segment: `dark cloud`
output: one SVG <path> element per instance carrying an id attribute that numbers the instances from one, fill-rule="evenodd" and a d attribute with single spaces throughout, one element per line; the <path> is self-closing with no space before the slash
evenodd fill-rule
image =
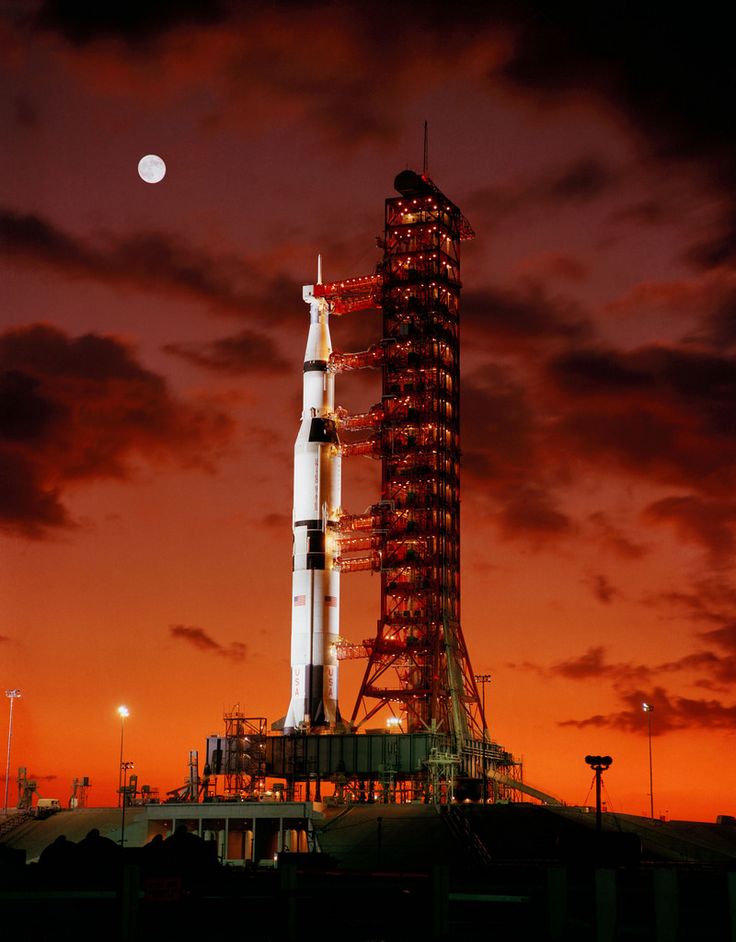
<path id="1" fill-rule="evenodd" d="M 219 0 L 156 0 L 152 3 L 145 0 L 108 0 L 104 3 L 98 3 L 93 0 L 44 0 L 38 13 L 35 26 L 40 29 L 57 31 L 73 44 L 82 45 L 101 38 L 118 38 L 134 46 L 158 38 L 169 31 L 184 26 L 202 27 L 222 20 L 229 5 Z"/>
<path id="2" fill-rule="evenodd" d="M 16 95 L 14 106 L 14 118 L 16 126 L 21 129 L 32 129 L 38 125 L 39 111 L 35 104 L 23 93 Z"/>
<path id="3" fill-rule="evenodd" d="M 177 343 L 165 345 L 164 350 L 209 370 L 231 374 L 264 373 L 285 368 L 290 365 L 280 352 L 276 344 L 269 336 L 255 330 L 244 330 L 235 335 L 224 337 L 208 343 Z"/>
<path id="4" fill-rule="evenodd" d="M 718 301 L 706 316 L 705 321 L 705 326 L 708 338 L 716 349 L 732 348 L 736 342 L 736 290 L 729 290 Z"/>
<path id="5" fill-rule="evenodd" d="M 724 212 L 714 234 L 708 236 L 694 243 L 684 254 L 684 260 L 701 269 L 712 269 L 730 265 L 736 260 L 736 208 Z"/>
<path id="6" fill-rule="evenodd" d="M 668 202 L 656 199 L 645 199 L 625 206 L 613 212 L 609 218 L 611 222 L 627 224 L 631 223 L 637 226 L 658 226 L 663 224 L 675 222 L 678 218 L 677 213 Z"/>
<path id="7" fill-rule="evenodd" d="M 702 494 L 722 498 L 731 494 L 736 480 L 736 440 L 732 434 L 736 406 L 736 359 L 731 356 L 683 347 L 653 345 L 626 352 L 607 348 L 577 349 L 552 358 L 545 367 L 550 393 L 561 412 L 555 431 L 560 447 L 565 442 L 584 461 L 612 465 L 656 482 L 686 486 Z"/>
<path id="8" fill-rule="evenodd" d="M 656 687 L 653 692 L 637 689 L 620 696 L 626 707 L 620 711 L 607 714 L 597 714 L 586 718 L 561 721 L 559 725 L 580 728 L 609 728 L 646 735 L 648 731 L 647 715 L 642 708 L 642 702 L 653 703 L 652 720 L 652 735 L 658 736 L 671 731 L 687 729 L 732 729 L 736 720 L 736 705 L 727 705 L 716 699 L 696 699 L 669 695 L 662 687 Z"/>
<path id="9" fill-rule="evenodd" d="M 643 518 L 648 521 L 671 524 L 683 539 L 696 542 L 705 547 L 714 559 L 730 557 L 736 544 L 736 538 L 734 530 L 736 523 L 736 504 L 724 501 L 707 500 L 691 495 L 666 497 L 648 505 L 643 512 Z"/>
<path id="10" fill-rule="evenodd" d="M 555 663 L 548 669 L 541 669 L 549 676 L 558 676 L 568 679 L 582 681 L 590 679 L 600 679 L 604 678 L 618 684 L 629 684 L 633 682 L 644 682 L 651 674 L 651 669 L 643 665 L 637 665 L 629 662 L 607 663 L 605 659 L 605 649 L 602 645 L 589 648 L 583 655 Z"/>
<path id="11" fill-rule="evenodd" d="M 693 248 L 690 259 L 703 268 L 732 263 L 736 255 L 736 220 L 732 183 L 736 166 L 736 129 L 730 119 L 731 93 L 736 76 L 726 12 L 695 18 L 687 7 L 670 10 L 663 16 L 658 8 L 630 10 L 574 3 L 541 8 L 540 3 L 518 3 L 515 10 L 516 44 L 513 54 L 492 80 L 504 77 L 513 86 L 539 97 L 585 98 L 593 95 L 628 121 L 649 157 L 665 165 L 686 164 L 725 197 L 721 231 Z"/>
<path id="12" fill-rule="evenodd" d="M 593 574 L 587 581 L 595 597 L 603 604 L 609 604 L 617 597 L 621 595 L 620 590 L 613 585 L 605 575 L 600 574 Z"/>
<path id="13" fill-rule="evenodd" d="M 553 201 L 567 202 L 588 201 L 604 193 L 617 182 L 617 175 L 601 159 L 588 155 L 579 159 L 572 165 L 559 174 L 551 178 L 548 183 L 548 190 L 549 198 Z"/>
<path id="14" fill-rule="evenodd" d="M 477 338 L 497 349 L 521 349 L 538 340 L 544 341 L 557 340 L 569 343 L 585 341 L 592 332 L 587 316 L 575 301 L 559 296 L 551 296 L 545 286 L 532 279 L 524 279 L 516 288 L 489 288 L 482 291 L 466 291 L 463 297 L 462 321 L 464 330 L 471 333 L 470 342 Z"/>
<path id="15" fill-rule="evenodd" d="M 49 482 L 43 468 L 32 458 L 6 451 L 0 442 L 0 479 L 4 483 L 0 493 L 0 530 L 31 538 L 41 538 L 53 529 L 68 528 L 74 525 L 62 500 L 62 490 Z"/>
<path id="16" fill-rule="evenodd" d="M 527 476 L 535 455 L 536 422 L 531 404 L 524 388 L 509 372 L 495 365 L 490 365 L 464 378 L 461 393 L 462 400 L 461 427 L 463 446 L 463 472 L 493 489 L 509 484 L 520 486 Z"/>
<path id="17" fill-rule="evenodd" d="M 245 643 L 240 642 L 234 642 L 224 645 L 216 641 L 202 628 L 184 625 L 172 625 L 169 629 L 170 636 L 175 639 L 189 644 L 202 652 L 214 654 L 236 662 L 242 662 L 246 656 L 247 650 Z"/>
<path id="18" fill-rule="evenodd" d="M 723 627 L 706 632 L 701 633 L 700 637 L 705 640 L 736 654 L 736 621 Z"/>
<path id="19" fill-rule="evenodd" d="M 533 0 L 445 4 L 428 2 L 397 13 L 396 4 L 381 0 L 371 3 L 294 2 L 239 4 L 231 2 L 116 0 L 100 5 L 87 0 L 43 0 L 33 26 L 58 32 L 78 51 L 89 52 L 95 39 L 114 39 L 135 66 L 142 51 L 149 57 L 173 52 L 165 34 L 177 30 L 218 46 L 227 97 L 241 107 L 257 87 L 264 112 L 283 113 L 275 104 L 298 109 L 342 143 L 394 134 L 398 124 L 396 88 L 406 96 L 456 73 L 466 62 L 485 67 L 489 85 L 497 89 L 501 82 L 537 101 L 555 97 L 595 99 L 624 118 L 655 157 L 678 161 L 709 161 L 711 174 L 725 189 L 731 185 L 736 134 L 729 117 L 735 74 L 726 12 L 695 18 L 688 7 L 667 10 L 611 7 L 576 2 L 552 6 Z M 577 174 L 559 182 L 560 195 L 579 199 L 597 195 L 603 182 L 597 168 L 581 165 Z"/>
<path id="20" fill-rule="evenodd" d="M 646 547 L 632 540 L 618 527 L 611 522 L 607 515 L 602 512 L 597 512 L 590 515 L 588 520 L 591 530 L 591 537 L 597 542 L 614 553 L 621 558 L 630 560 L 639 559 L 645 555 L 647 551 Z"/>
<path id="21" fill-rule="evenodd" d="M 567 515 L 558 509 L 554 498 L 550 492 L 539 487 L 531 485 L 526 485 L 513 492 L 507 494 L 503 507 L 496 517 L 502 534 L 508 538 L 520 537 L 537 542 L 572 534 L 575 529 L 572 519 Z"/>
<path id="22" fill-rule="evenodd" d="M 471 217 L 484 219 L 489 227 L 497 227 L 507 224 L 511 218 L 520 215 L 549 213 L 550 209 L 559 210 L 566 206 L 587 203 L 613 190 L 620 181 L 620 174 L 597 155 L 585 154 L 562 166 L 553 167 L 535 175 L 520 179 L 512 179 L 489 185 L 470 193 L 464 202 Z"/>
<path id="23" fill-rule="evenodd" d="M 261 518 L 261 523 L 267 528 L 282 532 L 289 530 L 291 526 L 291 520 L 290 515 L 272 512 L 265 515 Z"/>
<path id="24" fill-rule="evenodd" d="M 644 600 L 645 604 L 669 610 L 675 609 L 689 621 L 701 625 L 715 625 L 727 631 L 731 625 L 736 624 L 736 591 L 726 568 L 718 567 L 705 578 L 694 579 L 692 585 L 679 591 L 672 591 L 659 594 Z M 698 635 L 702 638 L 711 638 L 708 633 Z M 713 641 L 719 632 L 715 631 Z"/>
<path id="25" fill-rule="evenodd" d="M 175 399 L 163 378 L 141 366 L 130 346 L 115 338 L 93 334 L 71 337 L 51 325 L 39 324 L 0 333 L 0 466 L 3 483 L 0 493 L 0 526 L 10 532 L 38 539 L 52 530 L 74 525 L 64 501 L 67 490 L 88 480 L 131 477 L 137 461 L 153 465 L 175 461 L 179 465 L 207 468 L 230 435 L 232 422 L 225 414 L 205 404 L 191 404 Z"/>
<path id="26" fill-rule="evenodd" d="M 554 279 L 575 283 L 579 283 L 587 279 L 591 268 L 579 258 L 568 253 L 553 251 L 546 251 L 523 260 L 518 267 L 524 271 L 540 277 L 542 281 L 547 282 Z M 582 329 L 587 332 L 587 326 L 581 322 Z"/>
<path id="27" fill-rule="evenodd" d="M 514 84 L 546 96 L 574 93 L 584 90 L 596 93 L 618 107 L 661 155 L 674 159 L 727 156 L 736 142 L 736 132 L 728 116 L 730 90 L 736 76 L 725 15 L 698 19 L 685 7 L 674 9 L 665 16 L 656 8 L 630 10 L 573 3 L 551 7 L 533 3 L 517 4 L 518 25 L 516 49 L 501 73 Z"/>
<path id="28" fill-rule="evenodd" d="M 463 471 L 465 477 L 477 483 L 484 498 L 492 507 L 492 519 L 503 537 L 526 539 L 533 545 L 570 535 L 574 530 L 574 523 L 558 506 L 550 482 L 545 478 L 538 454 L 540 430 L 524 388 L 503 368 L 490 364 L 465 379 L 462 389 Z"/>
<path id="29" fill-rule="evenodd" d="M 593 646 L 581 655 L 557 662 L 548 667 L 528 662 L 519 666 L 526 670 L 532 670 L 546 678 L 560 678 L 579 682 L 604 681 L 610 684 L 622 702 L 633 705 L 634 711 L 641 711 L 641 702 L 653 702 L 658 712 L 660 704 L 670 703 L 661 687 L 652 694 L 649 689 L 653 679 L 665 674 L 684 673 L 695 677 L 691 682 L 696 687 L 729 691 L 736 680 L 736 652 L 723 657 L 709 650 L 694 652 L 672 661 L 649 665 L 626 662 L 609 662 L 606 657 L 606 649 L 602 646 Z M 561 725 L 592 726 L 618 726 L 622 728 L 635 728 L 639 720 L 628 711 L 603 716 L 599 715 L 581 720 L 564 721 Z M 677 697 L 678 702 L 672 706 L 673 715 L 666 717 L 660 732 L 682 727 L 687 715 L 697 716 L 697 701 Z M 679 709 L 684 714 L 678 718 L 674 715 Z"/>
<path id="30" fill-rule="evenodd" d="M 282 317 L 297 308 L 294 304 L 295 288 L 291 281 L 278 273 L 269 275 L 232 256 L 211 256 L 170 234 L 161 232 L 136 232 L 124 237 L 100 235 L 86 240 L 66 233 L 49 220 L 34 214 L 22 214 L 6 208 L 0 210 L 0 253 L 32 266 L 43 265 L 69 277 L 86 278 L 143 290 L 152 290 L 201 302 L 219 313 L 246 316 L 256 313 L 261 317 L 277 313 Z"/>

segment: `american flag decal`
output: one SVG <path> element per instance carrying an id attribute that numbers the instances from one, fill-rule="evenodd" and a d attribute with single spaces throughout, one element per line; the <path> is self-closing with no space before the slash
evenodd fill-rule
<path id="1" fill-rule="evenodd" d="M 306 601 L 306 597 L 302 594 L 303 595 L 295 595 L 293 598 L 293 602 L 294 606 L 305 606 Z"/>
<path id="2" fill-rule="evenodd" d="M 333 596 L 325 595 L 325 603 L 327 607 L 337 607 L 337 597 Z"/>

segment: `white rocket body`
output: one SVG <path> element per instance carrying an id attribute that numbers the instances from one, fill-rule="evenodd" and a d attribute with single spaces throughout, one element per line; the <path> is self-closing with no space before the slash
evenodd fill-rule
<path id="1" fill-rule="evenodd" d="M 339 632 L 339 572 L 335 566 L 337 547 L 336 529 L 341 503 L 341 458 L 334 413 L 334 374 L 327 370 L 331 350 L 328 302 L 323 298 L 314 298 L 312 285 L 303 288 L 303 298 L 310 306 L 310 324 L 304 361 L 302 418 L 294 450 L 292 617 L 291 644 L 291 700 L 284 723 L 284 734 L 306 729 L 333 728 L 340 722 L 338 703 L 338 664 L 335 645 Z"/>

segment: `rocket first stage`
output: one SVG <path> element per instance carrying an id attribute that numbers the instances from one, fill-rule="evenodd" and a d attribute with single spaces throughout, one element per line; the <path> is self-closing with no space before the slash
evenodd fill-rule
<path id="1" fill-rule="evenodd" d="M 292 733 L 298 729 L 333 728 L 341 722 L 338 704 L 338 664 L 335 646 L 339 631 L 339 571 L 336 566 L 337 530 L 341 499 L 341 456 L 334 411 L 334 374 L 327 369 L 331 348 L 328 300 L 314 297 L 314 285 L 303 287 L 303 300 L 310 305 L 310 322 L 303 369 L 303 409 L 294 451 L 293 553 L 291 652 L 291 700 L 284 723 L 284 734 Z M 321 264 L 318 264 L 318 284 L 321 284 Z"/>

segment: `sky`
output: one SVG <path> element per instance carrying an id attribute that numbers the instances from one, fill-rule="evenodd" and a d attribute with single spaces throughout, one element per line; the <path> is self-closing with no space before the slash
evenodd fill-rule
<path id="1" fill-rule="evenodd" d="M 465 213 L 477 234 L 462 255 L 462 621 L 473 669 L 493 676 L 485 694 L 491 737 L 523 760 L 526 780 L 574 805 L 591 800 L 586 753 L 612 755 L 604 796 L 610 811 L 649 814 L 648 718 L 651 722 L 655 815 L 708 820 L 734 811 L 736 679 L 736 243 L 734 62 L 726 23 L 645 5 L 498 3 L 419 4 L 174 2 L 16 2 L 0 7 L 0 687 L 23 691 L 14 708 L 11 772 L 26 766 L 44 796 L 68 800 L 73 777 L 91 777 L 90 804 L 113 803 L 120 749 L 119 703 L 128 705 L 124 749 L 142 782 L 166 791 L 184 783 L 189 749 L 200 749 L 233 707 L 272 722 L 285 714 L 289 696 L 292 448 L 298 427 L 308 311 L 300 287 L 314 281 L 318 252 L 328 280 L 372 273 L 393 177 L 408 166 L 421 171 L 424 121 L 429 125 L 429 176 Z M 342 636 L 357 641 L 374 636 L 379 577 L 363 572 L 342 577 Z M 344 510 L 359 513 L 378 498 L 379 465 L 368 457 L 344 460 Z M 359 351 L 380 337 L 380 313 L 361 311 L 333 322 L 334 348 Z M 336 400 L 350 411 L 364 411 L 381 396 L 376 374 L 338 375 Z M 342 712 L 352 712 L 363 663 L 344 661 L 339 682 Z M 140 181 L 136 164 L 149 152 L 166 160 L 167 176 L 155 186 Z M 8 701 L 0 714 L 0 739 L 7 737 Z"/>

